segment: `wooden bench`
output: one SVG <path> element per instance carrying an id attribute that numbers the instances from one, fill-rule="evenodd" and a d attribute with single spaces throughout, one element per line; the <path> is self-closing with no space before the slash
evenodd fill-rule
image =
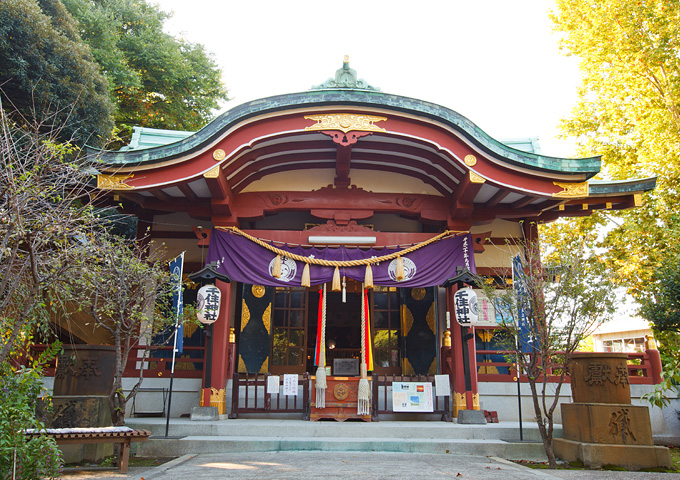
<path id="1" fill-rule="evenodd" d="M 82 444 L 112 443 L 121 445 L 119 456 L 119 471 L 122 473 L 127 473 L 129 460 L 130 446 L 131 442 L 143 442 L 148 440 L 150 432 L 146 430 L 134 430 L 128 427 L 100 427 L 96 428 L 67 428 L 45 429 L 29 429 L 24 432 L 29 440 L 33 437 L 47 435 L 55 439 L 57 445 Z"/>

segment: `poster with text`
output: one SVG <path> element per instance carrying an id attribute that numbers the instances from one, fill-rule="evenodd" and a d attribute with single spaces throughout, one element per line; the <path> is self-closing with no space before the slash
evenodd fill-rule
<path id="1" fill-rule="evenodd" d="M 433 405 L 432 384 L 429 382 L 393 382 L 392 386 L 393 402 L 393 412 L 433 412 Z"/>

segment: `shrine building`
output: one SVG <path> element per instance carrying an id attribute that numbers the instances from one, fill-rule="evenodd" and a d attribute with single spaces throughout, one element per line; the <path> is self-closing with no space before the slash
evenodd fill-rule
<path id="1" fill-rule="evenodd" d="M 318 371 L 318 343 L 322 346 L 329 387 L 334 378 L 361 378 L 360 365 L 366 362 L 370 379 L 449 374 L 453 416 L 461 409 L 497 409 L 491 400 L 484 401 L 484 382 L 512 382 L 512 370 L 500 354 L 493 354 L 496 316 L 480 301 L 480 320 L 470 336 L 453 319 L 453 297 L 460 283 L 455 278 L 468 271 L 489 277 L 510 266 L 510 258 L 522 250 L 521 245 L 537 241 L 537 225 L 565 217 L 587 216 L 596 210 L 619 210 L 640 206 L 642 194 L 655 186 L 655 178 L 623 181 L 592 180 L 601 170 L 601 158 L 559 158 L 542 155 L 536 138 L 499 141 L 457 112 L 437 104 L 382 92 L 359 78 L 346 60 L 334 77 L 307 91 L 260 99 L 234 107 L 197 132 L 168 131 L 135 127 L 131 143 L 119 151 L 102 151 L 98 185 L 123 212 L 137 216 L 139 236 L 149 229 L 153 248 L 164 243 L 170 258 L 184 252 L 184 279 L 208 266 L 220 276 L 214 281 L 222 296 L 209 347 L 204 328 L 186 328 L 182 353 L 178 354 L 176 378 L 193 379 L 190 403 L 219 405 L 222 412 L 238 409 L 236 379 L 244 385 L 258 375 L 283 376 L 293 374 L 313 381 Z M 168 378 L 171 346 L 154 352 L 146 376 L 152 383 Z M 184 303 L 195 302 L 197 284 L 187 282 Z M 128 375 L 136 376 L 134 358 Z"/>

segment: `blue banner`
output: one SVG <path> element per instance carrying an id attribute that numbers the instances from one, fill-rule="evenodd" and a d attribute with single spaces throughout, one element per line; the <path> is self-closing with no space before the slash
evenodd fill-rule
<path id="1" fill-rule="evenodd" d="M 531 320 L 531 298 L 529 290 L 528 280 L 524 271 L 524 267 L 520 255 L 512 257 L 512 264 L 513 286 L 515 290 L 517 306 L 517 316 L 518 338 L 519 348 L 522 353 L 529 353 L 535 350 L 539 346 L 534 344 L 536 338 L 532 331 Z"/>
<path id="2" fill-rule="evenodd" d="M 171 274 L 171 284 L 173 288 L 172 305 L 176 320 L 175 327 L 176 336 L 175 341 L 175 348 L 179 353 L 183 353 L 183 327 L 180 323 L 183 313 L 183 302 L 182 283 L 183 269 L 184 251 L 181 255 L 169 262 L 169 266 Z"/>

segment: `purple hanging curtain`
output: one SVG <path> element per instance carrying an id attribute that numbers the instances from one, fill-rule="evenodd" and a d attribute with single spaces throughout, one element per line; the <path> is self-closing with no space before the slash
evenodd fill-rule
<path id="1" fill-rule="evenodd" d="M 396 259 L 372 265 L 374 285 L 401 287 L 427 287 L 441 285 L 448 279 L 457 275 L 456 267 L 460 266 L 475 272 L 472 239 L 469 233 L 439 240 L 403 256 L 404 264 L 404 279 L 400 282 L 395 280 Z M 226 275 L 233 281 L 268 286 L 300 286 L 304 263 L 295 261 L 289 258 L 282 258 L 281 275 L 278 279 L 270 275 L 276 255 L 271 251 L 242 236 L 229 231 L 214 229 L 211 238 L 206 262 L 217 262 L 217 271 Z M 337 247 L 336 248 L 294 247 L 275 245 L 280 249 L 302 256 L 333 261 L 345 261 L 363 259 L 387 255 L 397 250 L 385 249 L 368 249 Z M 329 267 L 310 264 L 311 285 L 316 285 L 332 281 L 334 267 Z M 363 283 L 366 269 L 365 265 L 354 267 L 340 267 L 340 274 Z"/>

